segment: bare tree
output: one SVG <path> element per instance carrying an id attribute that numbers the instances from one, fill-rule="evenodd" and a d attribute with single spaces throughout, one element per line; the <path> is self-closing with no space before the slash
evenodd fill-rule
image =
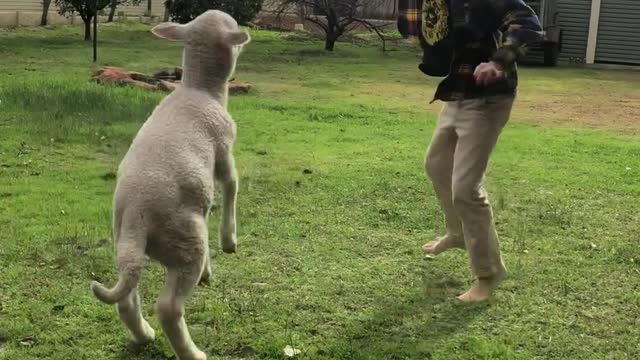
<path id="1" fill-rule="evenodd" d="M 164 9 L 163 20 L 164 22 L 168 22 L 170 19 L 170 10 L 172 2 L 171 0 L 165 0 L 164 3 Z"/>
<path id="2" fill-rule="evenodd" d="M 41 20 L 40 25 L 42 26 L 46 26 L 48 23 L 48 14 L 49 10 L 52 0 L 42 0 L 42 3 L 43 7 Z"/>
<path id="3" fill-rule="evenodd" d="M 109 14 L 107 22 L 113 22 L 116 12 L 118 6 L 127 3 L 134 5 L 138 5 L 140 4 L 142 0 L 111 0 L 111 2 L 109 6 L 110 8 Z M 148 0 L 148 4 L 150 4 L 152 0 Z M 152 11 L 148 10 L 149 14 L 152 13 L 150 12 Z"/>
<path id="4" fill-rule="evenodd" d="M 58 8 L 58 12 L 62 15 L 67 15 L 76 13 L 80 16 L 84 23 L 85 33 L 84 40 L 89 41 L 92 39 L 91 34 L 91 22 L 97 14 L 108 6 L 113 4 L 113 0 L 54 0 Z M 130 3 L 137 6 L 142 0 L 116 0 L 116 6 L 125 3 Z"/>
<path id="5" fill-rule="evenodd" d="M 110 10 L 107 22 L 113 22 L 117 7 L 119 4 L 119 0 L 111 0 L 110 6 Z"/>
<path id="6" fill-rule="evenodd" d="M 382 26 L 374 24 L 368 20 L 361 17 L 362 11 L 365 5 L 370 8 L 374 5 L 384 4 L 384 0 L 282 0 L 277 12 L 281 16 L 293 8 L 297 8 L 304 19 L 317 25 L 325 34 L 325 50 L 330 51 L 334 51 L 336 41 L 346 33 L 351 31 L 359 25 L 377 33 L 384 42 L 384 37 L 382 34 Z"/>
<path id="7" fill-rule="evenodd" d="M 111 0 L 54 0 L 57 6 L 61 15 L 66 15 L 75 13 L 79 14 L 84 23 L 85 34 L 84 37 L 85 41 L 89 41 L 92 39 L 91 32 L 91 22 L 95 15 L 96 17 L 98 12 L 99 11 L 103 10 L 106 6 L 110 4 Z"/>

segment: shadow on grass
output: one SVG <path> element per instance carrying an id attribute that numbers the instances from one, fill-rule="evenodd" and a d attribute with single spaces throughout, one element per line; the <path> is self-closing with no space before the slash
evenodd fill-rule
<path id="1" fill-rule="evenodd" d="M 331 358 L 348 359 L 429 359 L 439 347 L 457 334 L 465 331 L 469 323 L 484 312 L 490 305 L 486 303 L 469 305 L 464 305 L 456 302 L 455 297 L 465 287 L 462 281 L 436 273 L 427 273 L 423 279 L 422 287 L 416 286 L 415 290 L 408 295 L 385 299 L 373 316 L 346 329 L 342 340 L 318 352 Z"/>
<path id="2" fill-rule="evenodd" d="M 143 345 L 128 344 L 122 347 L 120 351 L 116 356 L 115 359 L 121 360 L 142 359 L 167 360 L 171 360 L 176 359 L 174 355 L 167 353 L 161 348 L 160 344 L 157 340 L 149 344 Z"/>

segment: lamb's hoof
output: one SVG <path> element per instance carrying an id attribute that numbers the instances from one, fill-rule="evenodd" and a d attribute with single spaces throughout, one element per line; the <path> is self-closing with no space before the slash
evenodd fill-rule
<path id="1" fill-rule="evenodd" d="M 211 284 L 211 270 L 209 269 L 205 269 L 205 270 L 201 276 L 199 283 L 200 286 L 210 286 Z"/>
<path id="2" fill-rule="evenodd" d="M 222 239 L 221 243 L 222 245 L 222 249 L 224 253 L 231 254 L 236 253 L 237 249 L 237 241 L 235 236 L 223 236 Z"/>
<path id="3" fill-rule="evenodd" d="M 135 345 L 145 345 L 154 341 L 155 339 L 155 332 L 151 326 L 145 321 L 143 325 L 144 327 L 144 333 L 142 336 L 138 337 L 132 335 L 131 338 L 131 343 Z"/>
<path id="4" fill-rule="evenodd" d="M 195 352 L 190 356 L 186 357 L 177 357 L 178 360 L 207 360 L 207 357 L 205 353 L 199 350 Z"/>
<path id="5" fill-rule="evenodd" d="M 237 245 L 234 244 L 232 245 L 223 246 L 222 251 L 227 254 L 231 254 L 236 253 L 237 249 Z"/>

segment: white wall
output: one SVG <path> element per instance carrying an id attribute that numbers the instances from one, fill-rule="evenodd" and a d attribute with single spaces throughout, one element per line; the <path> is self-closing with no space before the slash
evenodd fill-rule
<path id="1" fill-rule="evenodd" d="M 0 27 L 23 26 L 34 26 L 39 25 L 42 12 L 42 0 L 0 0 Z M 143 0 L 139 6 L 119 6 L 116 13 L 124 12 L 126 16 L 133 16 L 135 17 L 144 15 L 147 10 L 147 0 Z M 57 11 L 54 1 L 52 1 L 48 17 L 50 24 L 56 25 L 73 23 L 71 19 L 60 16 Z M 164 14 L 164 0 L 152 0 L 152 15 L 162 18 Z M 108 7 L 104 10 L 108 13 Z"/>

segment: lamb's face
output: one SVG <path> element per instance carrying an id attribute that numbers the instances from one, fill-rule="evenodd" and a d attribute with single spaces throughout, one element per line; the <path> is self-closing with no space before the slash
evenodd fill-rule
<path id="1" fill-rule="evenodd" d="M 185 43 L 184 61 L 185 71 L 183 82 L 186 86 L 188 79 L 192 84 L 195 78 L 197 81 L 218 80 L 226 81 L 233 74 L 238 56 L 243 45 L 250 41 L 250 35 L 238 26 L 237 22 L 229 15 L 221 11 L 212 10 L 204 13 L 189 23 L 184 25 L 173 23 L 162 23 L 153 28 L 152 32 L 157 36 L 171 40 L 181 41 Z M 191 72 L 187 71 L 194 65 Z"/>
<path id="2" fill-rule="evenodd" d="M 152 31 L 156 36 L 176 41 L 184 41 L 187 46 L 204 50 L 223 47 L 227 49 L 234 49 L 233 53 L 238 54 L 241 47 L 250 41 L 250 37 L 248 33 L 239 27 L 235 19 L 229 15 L 219 10 L 209 10 L 187 24 L 183 25 L 172 23 L 162 23 L 153 28 Z"/>
<path id="3" fill-rule="evenodd" d="M 201 47 L 218 47 L 222 46 L 237 49 L 241 48 L 249 39 L 248 34 L 243 30 L 239 26 L 235 19 L 229 15 L 221 11 L 215 10 L 210 10 L 199 16 L 187 25 L 187 43 L 192 46 Z"/>

